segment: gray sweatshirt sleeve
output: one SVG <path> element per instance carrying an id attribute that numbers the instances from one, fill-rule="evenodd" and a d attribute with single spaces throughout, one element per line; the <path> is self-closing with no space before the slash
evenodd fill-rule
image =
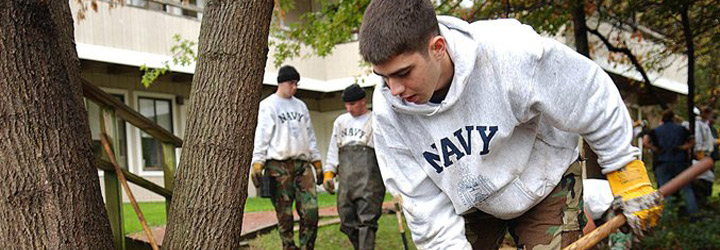
<path id="1" fill-rule="evenodd" d="M 265 163 L 267 156 L 267 152 L 272 135 L 273 131 L 275 125 L 271 108 L 265 105 L 260 105 L 258 116 L 258 123 L 256 127 L 254 139 L 254 147 L 252 157 L 252 162 L 258 162 Z"/>
<path id="2" fill-rule="evenodd" d="M 407 150 L 389 146 L 388 139 L 383 133 L 394 133 L 394 131 L 384 131 L 378 127 L 378 123 L 373 123 L 375 149 L 380 171 L 387 189 L 394 196 L 400 195 L 403 202 L 403 207 L 409 229 L 412 233 L 412 238 L 419 249 L 452 249 L 469 250 L 471 247 L 465 236 L 465 226 L 464 219 L 455 213 L 454 207 L 448 196 L 439 189 L 426 174 Z"/>
<path id="3" fill-rule="evenodd" d="M 702 121 L 700 117 L 696 117 L 695 127 L 695 141 L 696 141 L 694 149 L 696 152 L 703 151 L 706 153 L 713 151 L 714 143 L 714 138 L 713 138 L 708 124 Z"/>
<path id="4" fill-rule="evenodd" d="M 525 89 L 528 98 L 526 104 L 531 112 L 550 122 L 555 127 L 568 132 L 578 133 L 586 139 L 591 147 L 599 156 L 598 162 L 603 167 L 603 173 L 611 172 L 620 168 L 636 158 L 640 151 L 631 145 L 632 137 L 632 121 L 627 109 L 618 91 L 611 78 L 595 63 L 556 41 L 548 38 L 537 38 L 542 47 L 542 54 L 537 61 L 533 71 L 531 81 Z"/>
<path id="5" fill-rule="evenodd" d="M 312 162 L 316 161 L 320 161 L 322 156 L 321 155 L 320 151 L 318 150 L 316 137 L 314 131 L 309 111 L 305 105 L 305 112 L 308 118 L 306 121 L 307 123 L 307 129 L 309 140 L 310 154 L 310 161 Z"/>
<path id="6" fill-rule="evenodd" d="M 339 116 L 335 121 L 332 130 L 327 151 L 326 160 L 325 165 L 323 171 L 325 172 L 329 171 L 330 172 L 337 173 L 337 167 L 339 163 L 338 154 L 339 149 L 338 148 L 338 144 L 336 131 L 338 130 L 339 122 Z"/>

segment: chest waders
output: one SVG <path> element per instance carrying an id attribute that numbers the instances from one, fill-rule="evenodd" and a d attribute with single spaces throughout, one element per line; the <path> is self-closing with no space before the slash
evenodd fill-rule
<path id="1" fill-rule="evenodd" d="M 376 158 L 374 149 L 363 145 L 348 145 L 339 149 L 339 155 L 338 176 L 339 184 L 337 197 L 338 201 L 338 210 L 341 221 L 341 231 L 347 235 L 355 248 L 356 249 L 374 249 L 375 233 L 377 229 L 377 221 L 381 215 L 382 209 L 382 203 L 385 193 L 385 189 Z"/>

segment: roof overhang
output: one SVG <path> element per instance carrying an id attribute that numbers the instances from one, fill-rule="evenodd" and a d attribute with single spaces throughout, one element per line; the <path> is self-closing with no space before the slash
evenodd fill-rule
<path id="1" fill-rule="evenodd" d="M 594 61 L 596 63 L 602 68 L 607 71 L 640 82 L 644 81 L 641 74 L 632 65 L 616 64 L 608 63 L 606 58 L 595 58 Z M 652 85 L 678 94 L 687 95 L 688 91 L 688 87 L 687 84 L 665 77 L 655 72 L 648 72 L 647 74 L 650 79 Z"/>
<path id="2" fill-rule="evenodd" d="M 138 67 L 142 65 L 152 68 L 157 68 L 164 67 L 165 62 L 172 62 L 171 56 L 129 50 L 89 44 L 77 43 L 76 47 L 79 59 L 97 61 L 107 63 Z M 325 93 L 341 91 L 350 84 L 357 83 L 363 87 L 371 87 L 381 81 L 379 76 L 372 74 L 360 76 L 332 79 L 327 81 L 305 77 L 301 78 L 298 88 L 304 90 Z M 195 74 L 196 63 L 194 62 L 189 65 L 185 66 L 169 64 L 171 71 L 189 74 Z M 277 72 L 266 72 L 263 78 L 263 83 L 266 85 L 276 86 Z"/>

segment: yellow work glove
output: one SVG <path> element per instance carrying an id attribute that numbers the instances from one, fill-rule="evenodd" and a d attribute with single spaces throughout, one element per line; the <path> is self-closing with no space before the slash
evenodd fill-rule
<path id="1" fill-rule="evenodd" d="M 643 162 L 638 160 L 634 160 L 621 169 L 607 174 L 607 177 L 613 194 L 615 197 L 614 207 L 621 209 L 627 220 L 628 225 L 632 228 L 633 233 L 638 240 L 644 236 L 643 232 L 657 225 L 662 214 L 663 206 L 663 196 L 653 188 L 648 177 L 646 169 Z"/>
<path id="2" fill-rule="evenodd" d="M 323 183 L 322 162 L 318 160 L 319 161 L 316 161 L 312 162 L 313 167 L 314 165 L 316 176 L 316 185 L 322 185 Z"/>
<path id="3" fill-rule="evenodd" d="M 256 188 L 260 186 L 262 175 L 262 171 L 265 165 L 261 162 L 254 162 L 252 163 L 251 176 L 253 184 Z"/>
<path id="4" fill-rule="evenodd" d="M 324 171 L 323 186 L 327 192 L 328 192 L 331 194 L 335 194 L 334 179 L 334 173 L 330 171 L 326 171 L 325 173 Z"/>

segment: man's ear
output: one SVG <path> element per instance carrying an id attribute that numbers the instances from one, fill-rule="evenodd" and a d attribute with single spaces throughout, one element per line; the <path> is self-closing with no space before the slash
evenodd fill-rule
<path id="1" fill-rule="evenodd" d="M 444 38 L 443 36 L 438 35 L 433 37 L 432 37 L 429 42 L 428 47 L 429 55 L 437 59 L 442 58 L 446 53 L 447 46 L 447 42 Z"/>

